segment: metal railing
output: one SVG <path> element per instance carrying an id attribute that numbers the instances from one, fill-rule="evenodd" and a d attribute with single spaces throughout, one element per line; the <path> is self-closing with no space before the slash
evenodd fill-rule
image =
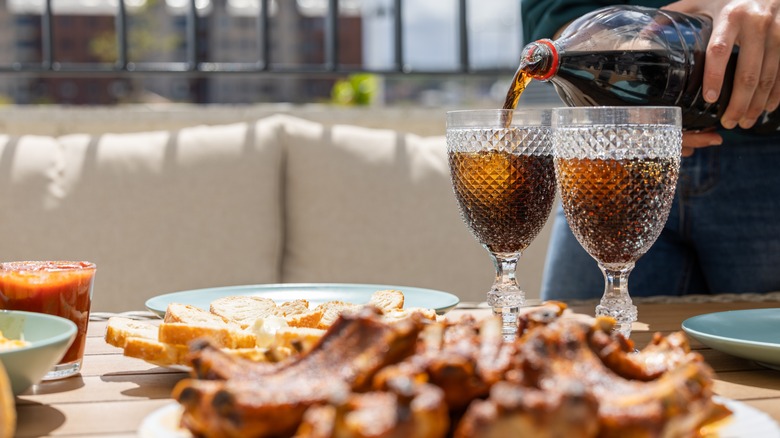
<path id="1" fill-rule="evenodd" d="M 270 0 L 258 0 L 257 31 L 258 60 L 251 62 L 205 62 L 199 59 L 199 19 L 195 0 L 189 0 L 186 16 L 186 60 L 166 62 L 130 62 L 128 58 L 128 12 L 124 0 L 119 0 L 115 18 L 116 40 L 116 61 L 112 63 L 98 62 L 59 62 L 55 59 L 52 0 L 44 0 L 41 22 L 41 61 L 0 65 L 0 73 L 32 73 L 38 76 L 89 75 L 106 75 L 117 76 L 147 74 L 170 74 L 196 76 L 203 76 L 231 74 L 312 75 L 341 75 L 360 72 L 387 75 L 419 74 L 424 75 L 457 75 L 462 74 L 495 75 L 511 74 L 514 70 L 507 68 L 473 68 L 470 62 L 467 14 L 467 0 L 457 0 L 457 39 L 458 61 L 454 68 L 430 70 L 409 69 L 406 64 L 403 43 L 404 31 L 402 19 L 403 13 L 403 0 L 393 0 L 392 24 L 393 64 L 387 68 L 373 69 L 362 66 L 347 66 L 339 63 L 339 0 L 327 0 L 327 11 L 324 17 L 324 62 L 318 65 L 284 66 L 273 63 L 271 51 Z"/>

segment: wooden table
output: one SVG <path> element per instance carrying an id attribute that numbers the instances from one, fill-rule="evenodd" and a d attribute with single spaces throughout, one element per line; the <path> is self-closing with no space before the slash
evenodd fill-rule
<path id="1" fill-rule="evenodd" d="M 172 402 L 170 395 L 173 386 L 187 374 L 180 371 L 157 367 L 136 359 L 124 357 L 119 349 L 107 345 L 103 340 L 105 322 L 92 321 L 90 326 L 82 375 L 58 382 L 40 385 L 17 398 L 18 423 L 17 437 L 60 436 L 89 437 L 134 437 L 143 419 L 157 409 Z M 692 340 L 693 347 L 700 352 L 717 372 L 716 391 L 723 396 L 740 401 L 766 412 L 780 423 L 780 372 L 763 368 L 749 361 L 730 356 L 704 347 Z M 678 330 L 683 320 L 694 315 L 736 309 L 780 307 L 778 302 L 667 304 L 638 304 L 640 321 L 636 326 L 632 337 L 640 347 L 647 343 L 653 332 L 667 333 Z M 572 308 L 578 312 L 592 314 L 592 306 Z M 466 312 L 487 313 L 487 310 L 456 310 L 452 313 Z"/>

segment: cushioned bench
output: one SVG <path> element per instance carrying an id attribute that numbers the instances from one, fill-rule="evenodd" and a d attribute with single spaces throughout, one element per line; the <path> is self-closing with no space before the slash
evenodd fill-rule
<path id="1" fill-rule="evenodd" d="M 206 287 L 245 284 L 291 282 L 349 282 L 395 284 L 439 289 L 456 293 L 463 300 L 482 300 L 492 278 L 492 266 L 484 249 L 472 238 L 460 218 L 450 184 L 444 135 L 425 137 L 389 129 L 374 129 L 342 124 L 323 124 L 286 115 L 274 115 L 257 121 L 146 132 L 0 136 L 0 258 L 4 260 L 35 259 L 84 259 L 98 263 L 93 310 L 118 311 L 143 308 L 144 300 L 162 293 Z M 534 297 L 546 246 L 544 234 L 521 261 L 521 277 Z"/>

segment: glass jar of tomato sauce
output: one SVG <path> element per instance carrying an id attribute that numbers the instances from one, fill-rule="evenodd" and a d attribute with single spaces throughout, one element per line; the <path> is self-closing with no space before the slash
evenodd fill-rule
<path id="1" fill-rule="evenodd" d="M 0 309 L 29 311 L 49 314 L 66 318 L 74 322 L 78 328 L 76 337 L 58 365 L 44 377 L 44 381 L 68 377 L 79 373 L 83 360 L 92 294 L 92 288 L 96 267 L 94 263 L 82 261 L 17 261 L 0 263 Z"/>

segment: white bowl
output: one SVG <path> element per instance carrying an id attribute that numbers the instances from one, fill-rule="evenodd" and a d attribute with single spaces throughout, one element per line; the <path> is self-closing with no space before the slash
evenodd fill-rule
<path id="1" fill-rule="evenodd" d="M 12 339 L 23 339 L 30 344 L 23 347 L 0 351 L 0 360 L 8 373 L 14 395 L 20 394 L 33 385 L 38 383 L 52 367 L 60 361 L 75 338 L 77 330 L 76 324 L 65 318 L 41 313 L 7 310 L 0 310 L 0 330 L 5 338 Z"/>

